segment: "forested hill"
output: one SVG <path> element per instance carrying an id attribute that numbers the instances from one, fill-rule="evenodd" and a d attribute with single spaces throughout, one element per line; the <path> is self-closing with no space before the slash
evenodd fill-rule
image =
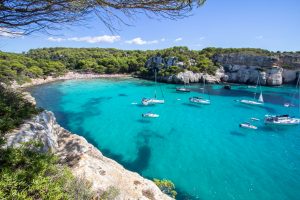
<path id="1" fill-rule="evenodd" d="M 161 50 L 149 50 L 145 51 L 137 50 L 121 50 L 110 48 L 103 49 L 101 48 L 52 48 L 32 49 L 26 53 L 20 54 L 0 52 L 0 82 L 6 82 L 12 80 L 16 80 L 19 82 L 23 82 L 33 78 L 42 77 L 50 75 L 57 76 L 63 74 L 69 70 L 73 70 L 85 72 L 106 73 L 112 74 L 113 73 L 146 73 L 149 71 L 145 67 L 145 62 L 150 58 L 154 56 L 161 56 L 162 58 L 177 57 L 178 61 L 182 63 L 185 68 L 195 72 L 201 72 L 205 71 L 212 74 L 216 71 L 219 65 L 212 60 L 215 54 L 225 54 L 236 53 L 253 55 L 258 56 L 270 56 L 283 54 L 280 52 L 272 52 L 260 49 L 244 48 L 237 49 L 233 48 L 221 49 L 223 48 L 206 48 L 200 51 L 190 50 L 186 47 L 173 47 Z M 173 72 L 181 69 L 172 68 Z"/>

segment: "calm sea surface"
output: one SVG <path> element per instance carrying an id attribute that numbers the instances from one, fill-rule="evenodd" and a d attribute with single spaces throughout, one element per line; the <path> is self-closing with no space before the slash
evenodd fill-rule
<path id="1" fill-rule="evenodd" d="M 203 200 L 216 199 L 220 200 L 239 199 L 243 200 L 258 199 L 282 200 L 289 199 L 296 200 L 300 199 L 300 126 L 285 128 L 271 128 L 264 125 L 262 120 L 252 123 L 258 126 L 258 130 L 247 130 L 238 127 L 240 122 L 250 121 L 250 117 L 263 118 L 265 114 L 288 114 L 300 117 L 299 108 L 299 99 L 292 97 L 296 90 L 288 86 L 275 88 L 263 87 L 264 98 L 266 103 L 264 107 L 255 107 L 238 104 L 234 99 L 252 98 L 255 89 L 249 89 L 244 86 L 233 86 L 231 90 L 224 90 L 221 85 L 207 85 L 212 104 L 208 106 L 199 106 L 189 103 L 188 98 L 192 96 L 201 95 L 200 85 L 191 85 L 193 92 L 185 94 L 175 92 L 176 85 L 161 84 L 157 88 L 153 82 L 135 79 L 98 79 L 96 80 L 75 80 L 60 82 L 34 87 L 29 90 L 36 99 L 39 106 L 54 112 L 59 123 L 68 130 L 83 136 L 102 151 L 104 155 L 116 160 L 127 168 L 149 178 L 170 179 L 175 183 L 179 199 L 199 199 Z M 164 96 L 166 104 L 146 107 L 140 104 L 142 97 L 153 97 L 155 88 L 159 97 Z M 141 114 L 149 111 L 155 112 L 161 116 L 156 119 L 142 119 Z M 286 108 L 282 106 L 284 102 L 294 101 L 295 108 Z"/>

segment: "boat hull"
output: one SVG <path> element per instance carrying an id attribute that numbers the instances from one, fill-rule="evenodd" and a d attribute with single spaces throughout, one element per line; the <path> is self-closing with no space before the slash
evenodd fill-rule
<path id="1" fill-rule="evenodd" d="M 190 102 L 196 104 L 200 104 L 207 105 L 211 104 L 210 100 L 200 99 L 195 100 L 191 99 L 190 98 Z"/>
<path id="2" fill-rule="evenodd" d="M 183 88 L 176 88 L 176 90 L 177 92 L 188 93 L 192 90 L 184 88 Z"/>
<path id="3" fill-rule="evenodd" d="M 146 106 L 149 105 L 159 104 L 163 104 L 166 102 L 164 100 L 152 99 L 148 99 L 146 100 L 142 100 L 142 104 Z"/>
<path id="4" fill-rule="evenodd" d="M 256 130 L 258 128 L 256 126 L 244 124 L 240 124 L 240 127 L 243 128 Z"/>
<path id="5" fill-rule="evenodd" d="M 265 105 L 261 102 L 254 101 L 248 100 L 240 100 L 239 102 L 243 104 L 257 106 L 262 106 Z"/>

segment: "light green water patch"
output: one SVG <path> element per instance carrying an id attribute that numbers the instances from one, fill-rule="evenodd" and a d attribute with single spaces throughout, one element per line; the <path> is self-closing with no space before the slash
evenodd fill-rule
<path id="1" fill-rule="evenodd" d="M 221 85 L 209 85 L 206 90 L 210 93 L 211 105 L 207 106 L 192 105 L 187 99 L 192 96 L 201 95 L 200 85 L 193 85 L 191 93 L 179 93 L 175 91 L 176 85 L 160 84 L 163 94 L 161 92 L 160 87 L 156 87 L 158 98 L 164 96 L 166 104 L 146 107 L 140 104 L 142 97 L 153 97 L 155 86 L 153 82 L 135 79 L 123 80 L 100 79 L 96 80 L 78 80 L 53 83 L 32 88 L 31 92 L 36 98 L 38 105 L 54 112 L 60 124 L 69 130 L 83 136 L 101 150 L 105 155 L 118 161 L 128 169 L 135 171 L 146 177 L 172 179 L 180 193 L 178 199 L 273 199 L 298 199 L 300 195 L 300 127 L 278 128 L 272 128 L 264 126 L 263 121 L 253 122 L 259 130 L 248 130 L 239 128 L 239 124 L 253 117 L 262 119 L 265 114 L 289 114 L 299 116 L 299 100 L 293 95 L 295 91 L 294 87 L 262 88 L 266 103 L 264 107 L 253 107 L 239 104 L 233 100 L 245 98 L 252 98 L 255 89 L 250 89 L 244 86 L 233 86 L 231 90 L 224 90 Z M 144 119 L 141 115 L 149 110 L 160 115 L 158 119 Z M 293 101 L 297 107 L 289 108 L 282 107 L 284 102 Z"/>

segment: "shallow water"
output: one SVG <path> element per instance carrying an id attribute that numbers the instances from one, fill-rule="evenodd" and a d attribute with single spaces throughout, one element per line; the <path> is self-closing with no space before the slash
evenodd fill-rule
<path id="1" fill-rule="evenodd" d="M 209 92 L 212 104 L 208 106 L 199 106 L 190 104 L 188 100 L 190 96 L 200 95 L 199 85 L 191 85 L 193 92 L 185 94 L 175 92 L 176 85 L 160 84 L 166 101 L 164 105 L 145 107 L 140 104 L 141 97 L 153 97 L 155 85 L 148 81 L 133 79 L 98 79 L 96 80 L 73 80 L 48 84 L 31 88 L 30 91 L 36 99 L 39 106 L 54 112 L 59 123 L 64 127 L 73 132 L 83 136 L 101 150 L 103 154 L 116 160 L 127 168 L 149 178 L 171 179 L 179 192 L 178 199 L 244 199 L 270 199 L 274 200 L 293 199 L 300 199 L 300 126 L 285 128 L 272 128 L 264 126 L 262 121 L 252 123 L 258 125 L 258 130 L 247 130 L 238 127 L 239 123 L 246 121 L 253 117 L 262 119 L 265 114 L 289 114 L 299 116 L 299 101 L 291 96 L 296 91 L 291 87 L 280 87 L 276 88 L 262 87 L 266 103 L 264 107 L 253 107 L 239 104 L 233 100 L 247 97 L 252 98 L 255 89 L 249 89 L 244 86 L 235 86 L 230 90 L 225 90 L 219 85 L 210 85 L 206 88 Z M 155 112 L 161 116 L 156 119 L 142 119 L 141 114 L 149 111 Z M 294 108 L 286 108 L 282 106 L 284 102 L 292 100 L 298 106 Z M 157 95 L 161 97 L 160 87 L 157 87 Z"/>

